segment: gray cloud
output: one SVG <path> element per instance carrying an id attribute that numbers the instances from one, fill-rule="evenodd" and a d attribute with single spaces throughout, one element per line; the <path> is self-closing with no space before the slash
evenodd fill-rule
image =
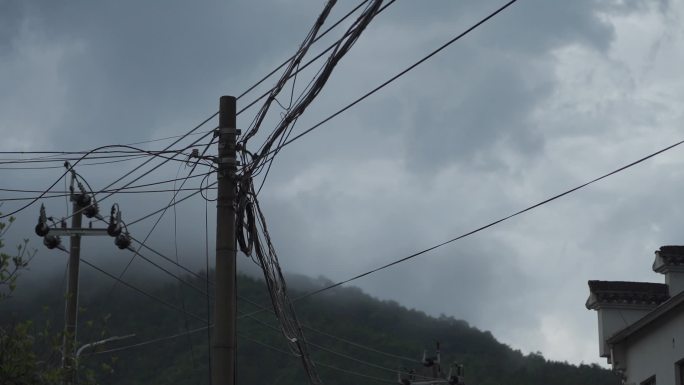
<path id="1" fill-rule="evenodd" d="M 645 2 L 552 1 L 521 1 L 463 40 L 356 107 L 285 149 L 277 158 L 261 198 L 284 270 L 340 280 L 458 235 L 659 148 L 677 137 L 682 91 L 672 78 L 681 23 L 668 23 L 662 32 L 654 26 L 666 15 L 675 20 L 681 12 L 671 4 L 650 5 Z M 0 6 L 0 149 L 83 149 L 113 142 L 129 142 L 181 133 L 215 111 L 219 94 L 238 94 L 295 50 L 317 14 L 319 8 L 294 1 L 211 3 L 128 2 L 105 5 L 82 1 L 8 2 Z M 374 296 L 393 299 L 436 315 L 443 313 L 467 320 L 526 352 L 541 350 L 554 359 L 596 361 L 594 315 L 583 310 L 587 279 L 661 279 L 649 272 L 650 253 L 662 243 L 677 243 L 680 214 L 676 204 L 681 157 L 670 155 L 480 234 L 356 282 Z M 327 87 L 298 123 L 297 130 L 304 130 L 429 52 L 500 4 L 474 1 L 424 3 L 399 1 L 376 19 L 333 75 Z M 204 264 L 204 204 L 199 198 L 178 207 L 180 261 L 199 270 Z M 120 195 L 103 203 L 119 202 L 127 218 L 134 219 L 170 201 L 171 193 L 148 196 Z M 3 186 L 43 188 L 56 178 L 59 170 L 28 172 L 2 171 Z M 135 164 L 78 168 L 95 188 L 103 187 Z M 112 247 L 109 239 L 89 242 L 87 254 L 118 272 L 128 259 L 122 254 L 101 252 Z M 173 257 L 173 212 L 168 212 L 149 244 Z M 42 249 L 34 272 L 63 269 L 62 260 Z M 19 215 L 14 234 L 31 234 L 36 206 Z M 190 170 L 177 163 L 156 172 L 144 181 L 167 179 Z M 632 44 L 630 18 L 643 19 L 645 44 Z M 65 209 L 64 199 L 47 200 L 49 211 L 58 217 Z M 136 237 L 143 239 L 155 218 L 131 228 Z M 255 110 L 248 110 L 237 122 L 245 129 Z M 298 91 L 303 88 L 315 68 L 298 78 Z M 280 111 L 276 108 L 262 130 L 268 132 Z M 215 217 L 210 203 L 208 220 L 211 234 Z M 340 3 L 333 18 L 352 6 Z M 134 275 L 145 269 L 143 262 L 136 262 Z M 238 102 L 243 107 L 252 96 Z"/>

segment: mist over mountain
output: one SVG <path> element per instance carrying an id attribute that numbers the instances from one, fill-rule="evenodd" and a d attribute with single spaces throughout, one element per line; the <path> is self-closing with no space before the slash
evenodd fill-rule
<path id="1" fill-rule="evenodd" d="M 420 370 L 423 350 L 433 353 L 436 340 L 441 344 L 443 368 L 455 361 L 464 365 L 467 384 L 484 385 L 507 384 L 612 385 L 620 383 L 615 375 L 597 365 L 574 365 L 546 360 L 540 353 L 525 354 L 497 341 L 493 335 L 461 320 L 446 316 L 432 317 L 420 311 L 409 309 L 396 302 L 378 300 L 352 286 L 334 289 L 296 302 L 296 309 L 322 381 L 326 384 L 362 384 L 397 383 L 397 371 Z M 112 336 L 136 335 L 84 351 L 81 357 L 81 376 L 90 371 L 103 384 L 208 384 L 209 362 L 207 320 L 213 302 L 207 302 L 205 272 L 183 276 L 184 284 L 174 280 L 152 278 L 141 272 L 133 272 L 126 280 L 155 298 L 155 300 L 120 284 L 113 287 L 111 281 L 84 268 L 81 286 L 78 346 Z M 304 384 L 306 379 L 299 359 L 290 352 L 271 312 L 261 310 L 261 306 L 270 308 L 270 300 L 263 281 L 254 275 L 240 274 L 238 281 L 238 384 Z M 63 325 L 63 282 L 61 274 L 40 277 L 40 284 L 26 271 L 20 282 L 16 295 L 0 304 L 0 325 L 6 325 L 18 320 L 31 319 L 37 329 L 47 327 L 57 334 Z M 313 278 L 292 274 L 288 279 L 291 299 L 331 283 L 323 277 Z"/>

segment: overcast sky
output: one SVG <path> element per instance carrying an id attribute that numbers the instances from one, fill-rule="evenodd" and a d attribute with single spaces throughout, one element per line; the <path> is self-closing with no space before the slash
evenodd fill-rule
<path id="1" fill-rule="evenodd" d="M 261 198 L 284 271 L 341 280 L 457 236 L 617 168 L 682 139 L 684 81 L 680 74 L 684 55 L 684 3 L 661 1 L 521 0 L 488 23 L 367 100 L 289 146 L 277 157 Z M 295 51 L 323 7 L 324 1 L 121 1 L 113 2 L 0 0 L 0 151 L 87 150 L 101 145 L 137 142 L 183 134 L 217 110 L 220 95 L 238 95 Z M 444 314 L 463 319 L 523 352 L 540 351 L 549 359 L 599 363 L 596 314 L 585 309 L 588 279 L 662 281 L 663 277 L 651 271 L 653 251 L 663 244 L 684 244 L 681 192 L 684 188 L 684 152 L 676 148 L 649 161 L 519 217 L 353 283 L 375 297 L 394 300 L 434 315 Z M 504 3 L 492 0 L 399 0 L 377 17 L 336 69 L 326 87 L 295 127 L 299 133 L 416 61 Z M 204 201 L 198 197 L 180 205 L 177 213 L 181 262 L 196 269 L 204 264 Z M 0 188 L 45 189 L 63 172 L 60 168 L 45 170 L 0 170 Z M 116 196 L 102 206 L 118 202 L 129 221 L 168 203 L 171 193 L 148 196 Z M 97 190 L 117 178 L 141 161 L 102 166 L 82 166 L 79 170 Z M 150 239 L 150 245 L 171 254 L 174 213 L 168 212 Z M 40 240 L 31 233 L 39 208 L 35 205 L 20 213 L 10 237 Z M 64 255 L 40 247 L 33 271 L 63 270 Z M 118 263 L 130 254 L 116 254 L 110 240 L 88 240 L 83 253 L 122 256 Z M 174 164 L 140 180 L 151 182 L 186 174 L 190 169 Z M 45 200 L 50 215 L 65 215 L 65 199 Z M 328 20 L 336 20 L 358 3 L 347 0 L 338 3 Z M 133 235 L 142 240 L 154 224 L 154 218 L 131 227 Z M 256 111 L 252 108 L 239 116 L 238 127 L 247 128 Z M 277 105 L 262 130 L 268 132 L 282 110 Z M 304 72 L 294 89 L 300 91 L 314 73 Z M 170 140 L 139 145 L 161 150 Z M 253 93 L 237 101 L 240 108 L 259 94 Z M 5 202 L 4 213 L 21 206 L 16 202 Z M 210 233 L 216 219 L 209 205 Z M 315 54 L 327 46 L 322 42 L 311 51 Z M 0 198 L 19 195 L 0 191 Z M 251 141 L 254 151 L 262 137 Z"/>

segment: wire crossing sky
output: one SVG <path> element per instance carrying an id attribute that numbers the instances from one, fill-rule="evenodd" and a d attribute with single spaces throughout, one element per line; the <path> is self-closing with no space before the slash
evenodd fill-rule
<path id="1" fill-rule="evenodd" d="M 447 314 L 492 332 L 496 338 L 525 352 L 542 351 L 548 359 L 598 363 L 594 318 L 584 310 L 587 279 L 661 281 L 650 269 L 652 251 L 664 244 L 681 244 L 681 151 L 668 151 L 559 200 L 557 192 L 580 186 L 602 173 L 681 141 L 683 85 L 677 65 L 684 57 L 683 7 L 677 3 L 576 1 L 550 5 L 542 0 L 521 0 L 481 25 L 483 18 L 511 3 L 492 1 L 438 1 L 429 4 L 388 0 L 302 114 L 294 114 L 276 137 L 269 137 L 298 102 L 304 100 L 328 58 L 368 1 L 337 5 L 307 55 L 287 77 L 260 128 L 248 142 L 246 163 L 259 153 L 255 188 L 284 272 L 321 277 L 321 288 L 348 280 L 375 297 L 394 300 L 434 315 Z M 74 0 L 60 8 L 43 1 L 7 3 L 0 14 L 0 158 L 2 215 L 15 214 L 14 237 L 32 234 L 40 200 L 57 219 L 73 214 L 65 210 L 64 161 L 69 161 L 92 186 L 104 206 L 118 203 L 143 255 L 168 273 L 141 259 L 130 267 L 175 276 L 204 269 L 206 260 L 197 250 L 212 249 L 213 222 L 214 177 L 211 159 L 195 159 L 211 141 L 219 95 L 240 95 L 238 127 L 247 132 L 263 99 L 272 89 L 320 10 L 305 4 L 272 1 L 259 8 L 246 1 L 200 7 L 171 3 L 162 15 L 152 5 L 125 2 L 105 8 Z M 101 246 L 95 241 L 84 248 L 85 259 L 117 277 L 131 257 L 86 255 Z M 485 222 L 487 229 L 408 263 L 396 263 L 397 258 L 476 230 Z M 37 276 L 64 268 L 42 248 L 31 271 Z M 555 204 L 519 215 L 521 207 L 551 198 Z M 492 227 L 488 218 L 505 218 L 508 212 L 519 217 Z M 386 273 L 350 281 L 388 265 Z M 109 143 L 128 143 L 127 147 L 98 148 Z M 168 238 L 177 225 L 177 240 Z M 173 208 L 177 215 L 160 215 Z"/>

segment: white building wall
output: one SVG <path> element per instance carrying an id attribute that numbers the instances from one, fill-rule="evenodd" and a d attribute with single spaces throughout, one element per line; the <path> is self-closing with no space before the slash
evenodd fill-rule
<path id="1" fill-rule="evenodd" d="M 627 384 L 633 384 L 638 385 L 650 377 L 656 375 L 657 384 L 664 385 L 681 385 L 676 380 L 676 363 L 684 358 L 684 312 L 673 311 L 672 314 L 647 326 L 641 331 L 614 347 L 615 359 L 624 362 L 615 362 L 616 366 L 626 369 Z"/>
<path id="2" fill-rule="evenodd" d="M 610 357 L 610 349 L 606 342 L 606 340 L 621 330 L 627 327 L 646 315 L 649 311 L 653 310 L 654 306 L 648 307 L 634 307 L 630 308 L 625 306 L 621 307 L 616 307 L 604 306 L 597 311 L 598 317 L 599 345 L 599 352 L 601 357 Z"/>

